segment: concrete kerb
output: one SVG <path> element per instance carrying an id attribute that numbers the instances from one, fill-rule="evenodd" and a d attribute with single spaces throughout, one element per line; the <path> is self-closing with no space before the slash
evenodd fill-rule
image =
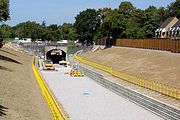
<path id="1" fill-rule="evenodd" d="M 80 69 L 84 71 L 85 74 L 99 83 L 112 91 L 117 93 L 117 94 L 129 99 L 131 101 L 141 106 L 158 115 L 164 118 L 165 119 L 172 119 L 176 120 L 180 119 L 180 110 L 177 108 L 173 106 L 167 104 L 163 102 L 150 97 L 150 96 L 143 95 L 137 91 L 131 90 L 128 88 L 124 86 L 122 86 L 106 79 L 101 75 L 100 74 L 95 72 L 96 71 L 89 70 L 81 66 L 80 65 Z"/>

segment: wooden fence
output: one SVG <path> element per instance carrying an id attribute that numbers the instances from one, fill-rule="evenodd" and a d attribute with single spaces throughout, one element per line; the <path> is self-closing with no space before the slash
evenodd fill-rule
<path id="1" fill-rule="evenodd" d="M 100 39 L 96 41 L 96 45 L 110 45 L 126 47 L 132 47 L 136 48 L 151 49 L 161 50 L 170 51 L 176 53 L 180 53 L 180 39 L 118 39 L 114 41 L 104 39 Z"/>

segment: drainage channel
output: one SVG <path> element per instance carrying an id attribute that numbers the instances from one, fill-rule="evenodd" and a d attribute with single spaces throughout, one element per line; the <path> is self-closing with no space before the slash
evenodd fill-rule
<path id="1" fill-rule="evenodd" d="M 125 87 L 108 80 L 104 78 L 101 74 L 97 73 L 94 71 L 88 69 L 80 65 L 79 64 L 79 69 L 81 69 L 87 76 L 91 78 L 97 82 L 101 85 L 105 87 L 115 93 L 127 99 L 136 104 L 137 104 L 142 107 L 167 120 L 180 120 L 180 111 L 179 109 L 166 104 L 159 101 L 153 99 L 147 96 L 141 94 L 135 91 L 129 89 Z"/>

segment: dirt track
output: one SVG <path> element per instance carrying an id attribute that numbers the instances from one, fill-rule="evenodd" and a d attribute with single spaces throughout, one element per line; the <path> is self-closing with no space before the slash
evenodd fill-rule
<path id="1" fill-rule="evenodd" d="M 132 48 L 119 47 L 116 47 L 107 49 L 101 50 L 99 50 L 93 53 L 92 51 L 88 52 L 82 55 L 85 58 L 91 61 L 109 66 L 116 70 L 122 71 L 128 74 L 135 76 L 139 76 L 149 80 L 154 80 L 168 84 L 179 87 L 180 89 L 180 81 L 179 83 L 180 75 L 180 54 L 168 52 L 153 50 L 140 49 Z"/>
<path id="2" fill-rule="evenodd" d="M 3 49 L 0 49 L 0 119 L 3 120 L 48 120 L 53 119 L 49 116 L 51 116 L 49 109 L 42 95 L 38 85 L 33 74 L 31 66 L 32 61 L 32 57 L 29 56 L 13 50 L 5 48 L 1 48 Z"/>

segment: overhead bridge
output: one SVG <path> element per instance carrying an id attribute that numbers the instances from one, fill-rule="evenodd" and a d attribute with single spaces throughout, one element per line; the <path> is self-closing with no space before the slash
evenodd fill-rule
<path id="1" fill-rule="evenodd" d="M 59 63 L 59 61 L 66 60 L 67 58 L 67 47 L 63 46 L 45 46 L 45 59 L 49 59 L 52 60 L 53 63 L 56 64 L 54 63 Z"/>

